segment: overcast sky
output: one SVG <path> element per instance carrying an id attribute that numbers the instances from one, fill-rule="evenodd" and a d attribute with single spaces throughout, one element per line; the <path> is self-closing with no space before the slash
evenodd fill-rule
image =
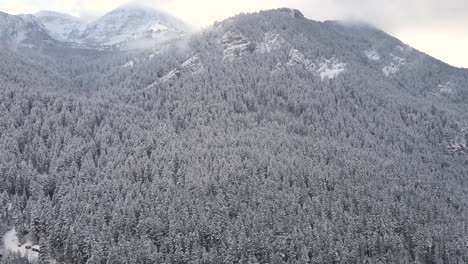
<path id="1" fill-rule="evenodd" d="M 393 35 L 410 45 L 450 64 L 455 66 L 468 68 L 468 0 L 323 0 L 137 0 L 153 7 L 162 9 L 194 25 L 203 26 L 209 25 L 216 20 L 220 20 L 241 12 L 248 12 L 285 6 L 299 9 L 310 19 L 316 20 L 339 19 L 348 19 L 359 20 L 371 23 Z M 63 12 L 88 19 L 109 11 L 127 2 L 129 0 L 0 0 L 0 10 L 11 14 L 32 13 L 45 9 Z"/>

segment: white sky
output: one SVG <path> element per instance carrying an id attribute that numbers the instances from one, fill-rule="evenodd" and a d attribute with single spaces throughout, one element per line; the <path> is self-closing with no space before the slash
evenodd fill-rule
<path id="1" fill-rule="evenodd" d="M 249 12 L 280 7 L 288 7 L 300 9 L 309 19 L 317 20 L 338 19 L 356 19 L 371 23 L 400 39 L 404 42 L 445 62 L 455 66 L 468 68 L 468 0 L 321 0 L 136 0 L 143 4 L 164 10 L 194 25 L 204 26 L 242 12 Z M 40 10 L 52 10 L 67 13 L 89 19 L 109 11 L 129 1 L 127 0 L 0 0 L 0 10 L 11 14 L 28 13 L 34 13 Z"/>

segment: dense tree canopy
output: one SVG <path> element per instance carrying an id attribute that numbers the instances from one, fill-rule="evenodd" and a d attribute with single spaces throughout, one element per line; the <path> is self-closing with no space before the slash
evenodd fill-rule
<path id="1" fill-rule="evenodd" d="M 0 80 L 0 216 L 4 223 L 0 231 L 15 227 L 20 236 L 27 236 L 41 246 L 40 263 L 51 257 L 62 263 L 468 263 L 468 160 L 465 152 L 450 155 L 446 147 L 456 144 L 466 145 L 467 97 L 468 73 L 448 66 L 416 51 L 407 52 L 408 68 L 394 76 L 384 77 L 380 67 L 366 60 L 363 51 L 372 46 L 384 53 L 401 43 L 379 31 L 361 26 L 344 26 L 334 22 L 316 23 L 280 10 L 231 18 L 158 53 L 149 59 L 153 51 L 115 52 L 52 50 L 15 52 L 1 51 Z M 346 62 L 346 71 L 334 79 L 322 79 L 302 65 L 287 65 L 291 45 L 311 60 L 333 56 Z M 223 60 L 222 36 L 229 31 L 239 32 L 252 43 L 248 49 L 240 51 L 232 61 Z M 275 32 L 289 42 L 271 53 L 255 52 L 267 32 Z M 457 88 L 456 93 L 434 96 L 433 89 L 449 77 Z M 181 64 L 197 53 L 199 72 L 184 69 Z M 28 263 L 23 257 L 8 255 L 0 263 Z M 179 69 L 172 79 L 162 78 L 173 69 Z M 136 63 L 134 67 L 123 67 L 130 59 Z"/>

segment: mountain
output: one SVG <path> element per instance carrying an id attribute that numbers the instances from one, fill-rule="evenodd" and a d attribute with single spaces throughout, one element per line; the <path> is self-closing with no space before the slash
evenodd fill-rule
<path id="1" fill-rule="evenodd" d="M 165 13 L 153 9 L 138 7 L 125 6 L 114 10 L 88 25 L 82 35 L 80 41 L 87 46 L 123 46 L 130 47 L 142 45 L 147 46 L 182 33 L 187 29 L 184 23 L 173 17 Z"/>
<path id="2" fill-rule="evenodd" d="M 466 263 L 468 259 L 467 237 L 468 225 L 468 70 L 452 67 L 409 46 L 380 30 L 365 24 L 308 20 L 297 10 L 283 8 L 236 16 L 214 24 L 201 32 L 170 39 L 164 45 L 140 50 L 102 49 L 85 50 L 66 45 L 57 49 L 0 50 L 0 92 L 0 233 L 17 234 L 18 240 L 40 245 L 42 259 L 65 263 Z M 4 256 L 7 263 L 23 263 L 20 255 Z"/>
<path id="3" fill-rule="evenodd" d="M 52 11 L 41 11 L 33 15 L 22 15 L 14 16 L 4 13 L 0 13 L 0 28 L 2 35 L 2 42 L 14 43 L 33 42 L 38 45 L 42 42 L 46 43 L 59 42 L 61 46 L 66 45 L 72 48 L 99 49 L 114 49 L 129 50 L 151 48 L 182 36 L 189 28 L 181 21 L 168 14 L 154 9 L 132 5 L 125 5 L 108 13 L 91 23 L 87 23 L 76 17 Z"/>
<path id="4" fill-rule="evenodd" d="M 48 35 L 47 31 L 37 18 L 31 15 L 11 15 L 1 12 L 0 13 L 0 43 L 15 48 L 19 46 L 26 46 L 30 47 L 34 46 L 49 45 L 55 41 Z"/>
<path id="5" fill-rule="evenodd" d="M 240 16 L 215 24 L 209 32 L 209 37 L 197 40 L 201 43 L 217 43 L 203 51 L 197 50 L 197 61 L 203 65 L 203 54 L 210 57 L 220 58 L 223 65 L 236 65 L 245 60 L 257 61 L 267 58 L 272 75 L 282 75 L 293 69 L 301 69 L 314 76 L 322 82 L 350 79 L 365 76 L 371 86 L 377 86 L 371 82 L 376 82 L 381 86 L 389 86 L 392 92 L 383 87 L 382 92 L 389 94 L 409 94 L 421 99 L 460 103 L 468 101 L 468 92 L 466 88 L 467 70 L 452 67 L 409 46 L 382 31 L 365 24 L 353 24 L 336 21 L 317 22 L 306 19 L 298 10 L 279 9 L 252 15 Z M 260 25 L 253 27 L 248 23 L 256 23 Z"/>
<path id="6" fill-rule="evenodd" d="M 86 27 L 86 23 L 78 18 L 69 15 L 56 12 L 52 11 L 41 11 L 35 14 L 34 14 L 49 32 L 50 36 L 59 41 L 66 42 L 72 42 L 77 40 Z"/>

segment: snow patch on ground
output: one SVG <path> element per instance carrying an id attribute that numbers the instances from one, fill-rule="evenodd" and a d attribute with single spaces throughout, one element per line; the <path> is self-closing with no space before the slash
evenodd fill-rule
<path id="1" fill-rule="evenodd" d="M 397 66 L 393 64 L 392 64 L 388 66 L 385 66 L 383 69 L 383 71 L 384 75 L 388 77 L 389 76 L 393 74 L 396 74 L 399 70 L 400 68 Z"/>
<path id="2" fill-rule="evenodd" d="M 367 58 L 372 61 L 379 61 L 381 58 L 380 54 L 375 50 L 371 49 L 373 50 L 368 50 L 364 52 Z"/>
<path id="3" fill-rule="evenodd" d="M 198 55 L 198 54 L 193 56 L 181 64 L 183 69 L 193 74 L 197 74 L 202 72 L 204 69 L 204 67 Z"/>
<path id="4" fill-rule="evenodd" d="M 177 69 L 175 69 L 171 71 L 162 77 L 161 76 L 160 81 L 165 82 L 167 82 L 171 80 L 175 79 L 180 76 L 181 72 Z"/>
<path id="5" fill-rule="evenodd" d="M 152 23 L 154 24 L 149 24 L 147 27 L 147 29 L 148 31 L 159 32 L 171 30 L 165 25 L 163 25 L 159 23 Z"/>
<path id="6" fill-rule="evenodd" d="M 391 54 L 389 55 L 393 58 L 391 59 L 398 64 L 404 64 L 406 60 L 405 58 L 400 57 L 393 54 Z"/>
<path id="7" fill-rule="evenodd" d="M 406 63 L 406 59 L 404 58 L 399 57 L 393 54 L 390 54 L 391 58 L 391 62 L 390 65 L 385 66 L 382 71 L 383 71 L 384 75 L 388 77 L 391 75 L 395 74 L 400 71 L 401 67 Z"/>
<path id="8" fill-rule="evenodd" d="M 30 262 L 36 262 L 38 259 L 39 253 L 32 250 L 36 250 L 39 251 L 39 248 L 40 249 L 38 245 L 31 245 L 33 244 L 29 241 L 25 241 L 27 242 L 24 244 L 20 244 L 18 239 L 17 234 L 15 229 L 12 229 L 6 233 L 3 237 L 3 241 L 4 247 L 5 252 L 9 252 L 18 253 L 23 257 L 27 257 Z"/>
<path id="9" fill-rule="evenodd" d="M 275 33 L 268 32 L 265 34 L 265 38 L 263 42 L 258 46 L 256 51 L 259 53 L 271 53 L 271 52 L 279 49 L 286 45 L 287 45 L 287 41 L 281 36 L 280 35 Z"/>
<path id="10" fill-rule="evenodd" d="M 439 84 L 438 89 L 439 89 L 439 93 L 445 94 L 449 94 L 453 93 L 454 85 L 450 82 L 446 82 L 448 83 L 441 85 L 443 84 Z"/>
<path id="11" fill-rule="evenodd" d="M 325 78 L 332 79 L 333 79 L 346 70 L 346 64 L 339 61 L 335 58 L 330 58 L 332 59 L 321 59 L 318 63 L 318 67 L 316 71 L 320 76 L 322 80 L 327 79 Z"/>
<path id="12" fill-rule="evenodd" d="M 290 52 L 288 57 L 289 57 L 287 64 L 288 66 L 301 65 L 305 66 L 308 70 L 314 70 L 315 68 L 315 66 L 313 62 L 307 58 L 306 57 L 303 53 L 296 49 L 292 49 Z"/>
<path id="13" fill-rule="evenodd" d="M 432 94 L 435 96 L 441 96 L 446 95 L 453 94 L 455 89 L 456 89 L 455 85 L 450 81 L 444 84 L 439 84 L 435 90 Z"/>
<path id="14" fill-rule="evenodd" d="M 451 155 L 460 154 L 468 154 L 468 127 L 463 127 L 459 133 L 452 142 L 447 148 L 447 150 Z"/>
<path id="15" fill-rule="evenodd" d="M 203 72 L 204 70 L 204 66 L 198 54 L 191 57 L 185 61 L 177 68 L 171 71 L 162 77 L 161 77 L 159 81 L 163 82 L 167 82 L 175 79 L 185 73 L 189 73 L 193 75 L 199 74 Z M 147 87 L 146 89 L 148 89 L 154 86 L 158 81 L 156 81 L 156 82 Z"/>
<path id="16" fill-rule="evenodd" d="M 152 54 L 150 54 L 148 58 L 150 59 L 148 60 L 152 60 L 155 56 L 162 54 L 160 53 L 164 53 L 161 51 L 157 51 L 153 52 Z"/>
<path id="17" fill-rule="evenodd" d="M 287 65 L 290 66 L 298 65 L 302 65 L 308 70 L 320 76 L 321 80 L 327 79 L 333 79 L 346 70 L 346 64 L 340 61 L 334 57 L 330 58 L 319 58 L 315 62 L 309 59 L 302 53 L 296 49 L 292 49 L 289 54 L 289 59 Z"/>
<path id="18" fill-rule="evenodd" d="M 134 61 L 132 60 L 128 62 L 125 64 L 121 66 L 125 68 L 131 67 L 129 68 L 133 68 L 134 64 Z"/>
<path id="19" fill-rule="evenodd" d="M 236 32 L 229 31 L 224 34 L 222 38 L 222 43 L 224 47 L 223 59 L 228 61 L 232 61 L 240 57 L 244 54 L 248 53 L 252 46 L 251 42 L 241 34 Z"/>

